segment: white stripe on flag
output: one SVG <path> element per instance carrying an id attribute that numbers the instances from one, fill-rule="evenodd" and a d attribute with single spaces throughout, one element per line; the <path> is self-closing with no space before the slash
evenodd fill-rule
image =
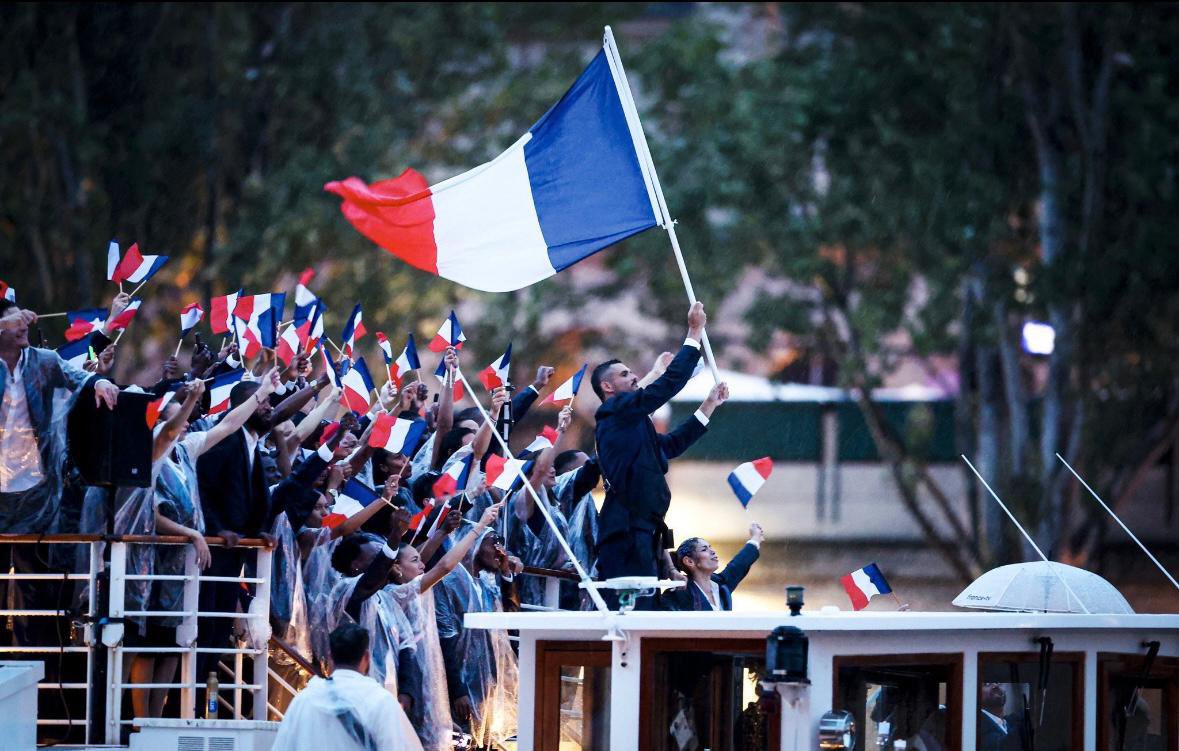
<path id="1" fill-rule="evenodd" d="M 859 569 L 851 573 L 852 580 L 859 590 L 860 589 L 869 600 L 876 595 L 881 594 L 877 587 L 863 569 Z"/>
<path id="2" fill-rule="evenodd" d="M 536 212 L 527 170 L 523 145 L 532 136 L 526 135 L 517 145 L 475 174 L 466 173 L 462 182 L 444 182 L 434 188 L 432 199 L 435 212 L 434 229 L 439 275 L 458 283 L 489 291 L 511 291 L 539 281 L 555 274 Z"/>
<path id="3" fill-rule="evenodd" d="M 765 480 L 756 470 L 751 463 L 746 463 L 737 467 L 733 473 L 741 484 L 744 486 L 751 496 L 757 493 L 764 484 Z"/>

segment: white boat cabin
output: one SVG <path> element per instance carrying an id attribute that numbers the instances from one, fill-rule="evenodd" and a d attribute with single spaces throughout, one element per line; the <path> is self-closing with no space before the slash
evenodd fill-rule
<path id="1" fill-rule="evenodd" d="M 518 748 L 522 751 L 627 750 L 658 751 L 850 749 L 920 749 L 924 751 L 1106 751 L 1179 750 L 1179 616 L 964 612 L 942 613 L 821 611 L 792 616 L 786 612 L 551 612 L 467 614 L 467 627 L 518 630 L 520 683 Z M 773 641 L 772 668 L 789 667 L 788 681 L 776 681 L 767 674 L 767 636 L 783 625 L 801 631 Z"/>

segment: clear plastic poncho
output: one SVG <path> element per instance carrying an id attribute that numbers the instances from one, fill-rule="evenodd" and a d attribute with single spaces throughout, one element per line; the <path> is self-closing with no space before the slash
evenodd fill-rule
<path id="1" fill-rule="evenodd" d="M 336 578 L 329 575 L 328 571 L 334 573 L 330 563 L 331 552 L 337 540 L 332 540 L 330 528 L 292 530 L 285 510 L 277 516 L 270 531 L 277 543 L 272 558 L 271 601 L 271 616 L 279 636 L 302 656 L 310 658 L 314 655 L 311 635 L 310 602 L 317 596 L 330 594 L 330 589 Z M 301 559 L 301 552 L 298 540 L 300 534 L 309 530 L 315 534 L 314 544 L 305 561 Z"/>
<path id="2" fill-rule="evenodd" d="M 501 516 L 499 525 L 508 551 L 520 558 L 524 565 L 552 569 L 560 568 L 567 561 L 567 557 L 554 530 L 553 525 L 548 522 L 540 509 L 535 509 L 536 518 L 541 522 L 538 533 L 527 522 L 520 519 L 515 513 L 514 505 L 525 496 L 532 500 L 527 488 L 522 488 L 510 497 Z M 539 576 L 522 576 L 518 584 L 521 603 L 538 606 L 543 605 L 547 579 Z M 542 488 L 537 494 L 546 507 L 561 535 L 567 536 L 568 525 L 564 516 L 558 507 L 550 501 L 547 489 Z"/>
<path id="3" fill-rule="evenodd" d="M 414 674 L 416 685 L 402 685 L 398 689 L 412 697 L 413 705 L 408 714 L 426 751 L 452 751 L 454 746 L 453 737 L 453 726 L 444 661 L 440 645 L 433 588 L 421 593 L 422 576 L 404 584 L 386 587 L 401 607 L 414 633 L 415 645 L 413 656 L 417 669 Z"/>
<path id="4" fill-rule="evenodd" d="M 414 647 L 414 632 L 400 606 L 386 586 L 361 603 L 358 624 L 369 631 L 371 657 L 369 675 L 393 694 L 397 696 L 397 661 L 400 650 Z M 334 584 L 329 594 L 311 598 L 309 611 L 312 651 L 330 673 L 330 656 L 329 634 L 346 618 L 351 619 L 346 610 L 349 601 L 362 576 L 342 577 Z"/>
<path id="5" fill-rule="evenodd" d="M 591 578 L 596 576 L 596 562 L 598 531 L 598 511 L 592 493 L 586 493 L 579 498 L 572 497 L 579 469 L 558 476 L 554 491 L 558 505 L 567 520 L 566 539 L 577 561 Z M 562 595 L 562 608 L 593 609 L 592 600 L 576 583 L 563 581 L 561 585 Z"/>
<path id="6" fill-rule="evenodd" d="M 450 648 L 459 656 L 458 669 L 463 692 L 469 699 L 472 709 L 468 730 L 480 746 L 515 735 L 517 729 L 518 671 L 516 659 L 505 630 L 466 629 L 462 617 L 469 612 L 497 612 L 502 610 L 499 587 L 493 574 L 473 574 L 475 558 L 488 529 L 476 542 L 460 566 L 437 585 L 436 606 L 439 639 L 456 639 Z M 453 694 L 459 689 L 451 687 Z"/>

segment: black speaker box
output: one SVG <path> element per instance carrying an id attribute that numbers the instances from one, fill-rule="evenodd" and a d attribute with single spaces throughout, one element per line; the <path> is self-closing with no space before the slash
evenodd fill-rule
<path id="1" fill-rule="evenodd" d="M 116 407 L 113 411 L 103 406 L 96 406 L 93 390 L 88 388 L 79 397 L 68 418 L 67 431 L 67 443 L 70 456 L 86 484 L 105 487 L 148 487 L 151 481 L 152 433 L 146 422 L 147 407 L 156 397 L 151 394 L 120 392 Z"/>

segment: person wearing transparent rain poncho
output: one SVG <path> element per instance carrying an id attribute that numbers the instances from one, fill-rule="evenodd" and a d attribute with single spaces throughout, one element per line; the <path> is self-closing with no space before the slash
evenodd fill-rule
<path id="1" fill-rule="evenodd" d="M 390 575 L 393 582 L 388 588 L 405 613 L 414 632 L 413 670 L 407 672 L 410 677 L 399 689 L 405 709 L 415 727 L 426 751 L 450 751 L 454 746 L 452 730 L 453 726 L 444 658 L 441 650 L 433 587 L 445 580 L 463 575 L 454 572 L 475 548 L 475 544 L 496 521 L 502 507 L 501 502 L 486 509 L 477 523 L 433 566 L 427 570 L 425 565 L 441 538 L 462 521 L 458 510 L 450 511 L 447 518 L 450 524 L 441 526 L 421 551 L 406 543 L 399 545 Z"/>
<path id="2" fill-rule="evenodd" d="M 516 659 L 505 630 L 466 629 L 463 622 L 464 614 L 471 612 L 495 612 L 503 610 L 502 600 L 514 587 L 514 574 L 519 572 L 519 565 L 505 551 L 502 538 L 491 529 L 483 531 L 454 574 L 442 580 L 435 598 L 438 632 L 444 661 L 453 717 L 463 730 L 471 735 L 479 747 L 487 747 L 515 733 L 517 718 L 518 674 Z"/>
<path id="3" fill-rule="evenodd" d="M 188 420 L 205 391 L 204 381 L 196 380 L 185 383 L 163 407 L 154 433 L 151 487 L 134 490 L 115 516 L 115 533 L 122 535 L 175 535 L 188 537 L 195 552 L 196 565 L 204 571 L 212 558 L 204 537 L 205 528 L 196 475 L 196 461 L 200 455 L 242 427 L 256 409 L 253 401 L 237 406 L 206 432 L 188 432 Z M 176 545 L 131 545 L 128 550 L 127 573 L 183 575 L 188 547 Z M 127 610 L 177 611 L 182 609 L 182 581 L 128 581 L 126 587 Z M 160 647 L 175 646 L 193 640 L 196 634 L 178 634 L 179 616 L 147 620 L 139 618 L 125 631 L 130 645 Z M 175 678 L 179 657 L 138 653 L 130 662 L 131 683 L 171 683 Z M 161 717 L 167 689 L 134 689 L 131 696 L 136 716 Z M 263 376 L 257 394 L 266 399 L 278 386 L 279 374 L 273 369 Z"/>

